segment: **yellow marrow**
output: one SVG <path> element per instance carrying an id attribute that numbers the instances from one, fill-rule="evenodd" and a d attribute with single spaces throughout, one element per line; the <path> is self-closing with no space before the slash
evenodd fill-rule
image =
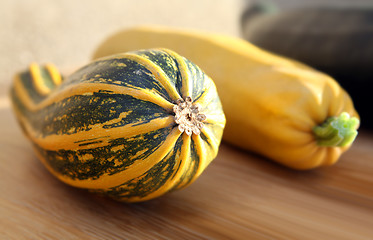
<path id="1" fill-rule="evenodd" d="M 111 54 L 139 49 L 162 47 L 169 48 L 187 57 L 201 67 L 216 83 L 227 119 L 227 125 L 223 136 L 224 140 L 237 146 L 263 155 L 275 161 L 295 169 L 309 169 L 321 166 L 334 164 L 343 152 L 347 150 L 356 136 L 359 123 L 359 117 L 349 96 L 334 79 L 301 63 L 269 53 L 241 39 L 219 34 L 208 33 L 191 30 L 185 30 L 156 26 L 141 26 L 119 32 L 110 37 L 101 44 L 94 53 L 94 60 Z"/>

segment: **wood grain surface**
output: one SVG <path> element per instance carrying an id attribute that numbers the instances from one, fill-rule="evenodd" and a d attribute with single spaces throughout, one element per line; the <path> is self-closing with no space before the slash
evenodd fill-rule
<path id="1" fill-rule="evenodd" d="M 242 151 L 223 143 L 218 156 L 196 182 L 186 189 L 174 192 L 149 202 L 130 204 L 121 203 L 67 186 L 53 177 L 37 159 L 30 145 L 21 132 L 13 115 L 6 94 L 1 90 L 0 105 L 0 232 L 0 239 L 187 239 L 332 239 L 345 240 L 373 239 L 373 132 L 366 130 L 361 130 L 356 142 L 350 150 L 344 154 L 338 163 L 331 167 L 304 172 L 290 170 L 254 154 Z"/>

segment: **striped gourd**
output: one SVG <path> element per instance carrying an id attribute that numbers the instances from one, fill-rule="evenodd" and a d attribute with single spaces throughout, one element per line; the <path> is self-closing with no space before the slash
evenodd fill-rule
<path id="1" fill-rule="evenodd" d="M 80 69 L 62 81 L 58 72 L 52 65 L 40 66 L 32 64 L 29 70 L 16 75 L 11 92 L 13 107 L 23 130 L 32 143 L 38 156 L 51 173 L 67 184 L 107 195 L 118 200 L 132 202 L 143 201 L 157 197 L 167 192 L 185 187 L 194 181 L 216 156 L 225 124 L 225 116 L 213 81 L 194 64 L 176 53 L 167 49 L 153 49 L 124 53 L 99 59 Z"/>

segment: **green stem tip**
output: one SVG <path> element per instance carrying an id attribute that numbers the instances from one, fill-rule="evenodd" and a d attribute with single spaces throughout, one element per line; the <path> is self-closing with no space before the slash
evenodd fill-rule
<path id="1" fill-rule="evenodd" d="M 358 133 L 357 129 L 360 123 L 359 119 L 355 117 L 350 117 L 349 113 L 343 112 L 337 117 L 329 117 L 325 122 L 320 125 L 314 127 L 313 132 L 315 135 L 318 146 L 335 147 L 344 147 L 350 145 L 355 139 Z"/>

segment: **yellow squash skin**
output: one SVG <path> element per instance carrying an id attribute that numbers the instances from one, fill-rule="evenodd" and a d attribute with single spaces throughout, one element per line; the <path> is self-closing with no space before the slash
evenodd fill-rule
<path id="1" fill-rule="evenodd" d="M 176 53 L 167 49 L 149 49 L 114 55 L 91 62 L 63 80 L 55 67 L 51 65 L 43 66 L 32 64 L 29 69 L 16 75 L 11 90 L 11 98 L 17 119 L 40 159 L 50 172 L 62 181 L 70 185 L 106 195 L 117 200 L 128 202 L 137 202 L 156 198 L 168 192 L 183 188 L 195 181 L 217 154 L 225 123 L 225 116 L 213 81 L 194 64 Z"/>
<path id="2" fill-rule="evenodd" d="M 227 120 L 227 124 L 223 136 L 223 140 L 242 148 L 258 153 L 286 166 L 296 169 L 311 169 L 316 167 L 334 164 L 339 158 L 341 154 L 349 148 L 351 144 L 342 147 L 338 146 L 320 146 L 313 132 L 313 128 L 323 123 L 330 117 L 337 117 L 344 111 L 351 116 L 358 118 L 351 99 L 334 79 L 301 63 L 269 53 L 241 39 L 223 35 L 155 26 L 141 26 L 119 32 L 110 37 L 99 46 L 94 54 L 94 59 L 115 53 L 139 49 L 158 47 L 166 47 L 178 52 L 199 65 L 215 82 L 222 102 Z"/>

